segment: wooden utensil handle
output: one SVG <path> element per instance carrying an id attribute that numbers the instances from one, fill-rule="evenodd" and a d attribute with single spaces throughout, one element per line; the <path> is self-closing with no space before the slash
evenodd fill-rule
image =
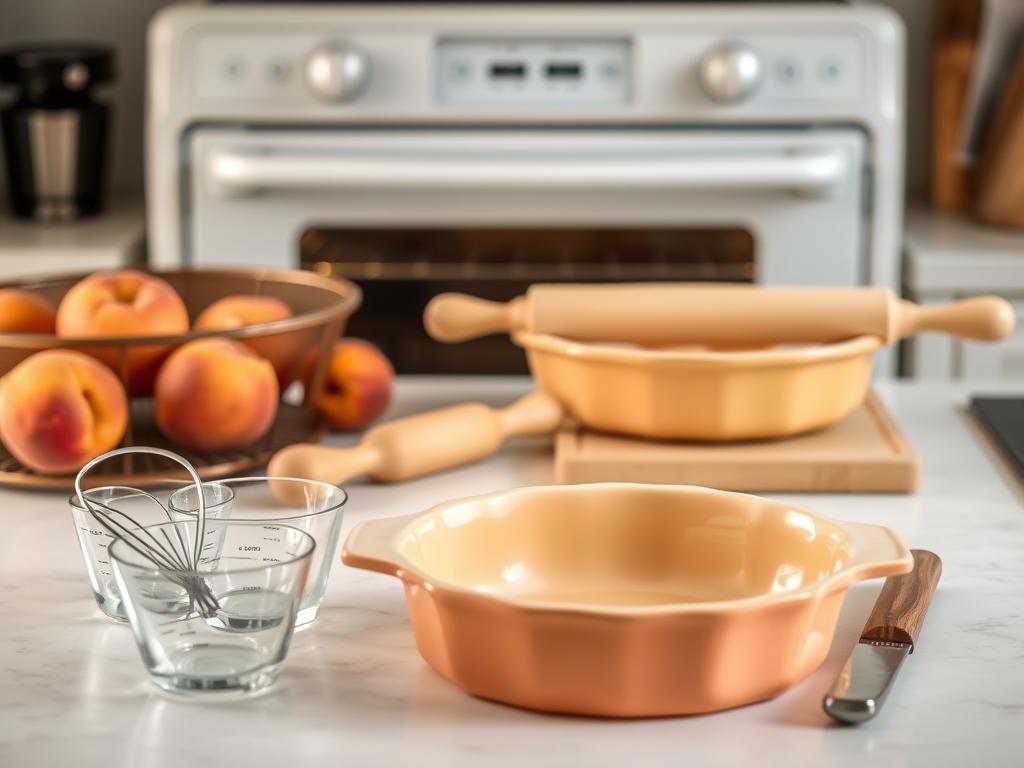
<path id="1" fill-rule="evenodd" d="M 878 599 L 865 625 L 861 636 L 862 640 L 885 641 L 910 644 L 913 649 L 921 630 L 928 607 L 941 575 L 941 559 L 933 553 L 925 550 L 911 550 L 914 558 L 914 568 L 909 574 L 887 578 Z"/>
<path id="2" fill-rule="evenodd" d="M 898 338 L 905 338 L 921 331 L 941 332 L 952 336 L 979 341 L 995 341 L 1006 337 L 1013 331 L 1016 321 L 1015 311 L 1009 302 L 997 296 L 978 296 L 972 298 L 938 306 L 917 305 L 905 300 L 900 300 L 897 311 L 899 316 L 897 334 Z"/>
<path id="3" fill-rule="evenodd" d="M 562 407 L 554 398 L 541 392 L 532 392 L 503 409 L 495 409 L 480 403 L 468 403 L 410 416 L 380 425 L 367 432 L 358 445 L 348 448 L 303 444 L 292 445 L 281 450 L 272 458 L 268 470 L 271 476 L 304 478 L 339 484 L 364 473 L 377 481 L 396 482 L 469 463 L 492 454 L 507 437 L 515 435 L 543 434 L 555 431 L 563 417 Z"/>
<path id="4" fill-rule="evenodd" d="M 525 322 L 525 300 L 522 296 L 505 303 L 495 302 L 457 293 L 443 293 L 431 299 L 424 311 L 423 322 L 428 334 L 436 340 L 448 343 L 459 342 L 501 332 L 512 332 L 523 329 Z"/>

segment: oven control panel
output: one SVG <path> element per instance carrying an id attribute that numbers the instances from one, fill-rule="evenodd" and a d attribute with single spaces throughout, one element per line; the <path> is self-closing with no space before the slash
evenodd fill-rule
<path id="1" fill-rule="evenodd" d="M 862 38 L 842 31 L 815 35 L 778 29 L 735 31 L 655 29 L 629 35 L 477 37 L 452 33 L 431 36 L 403 30 L 385 31 L 352 28 L 283 33 L 205 31 L 187 38 L 177 81 L 201 102 L 204 116 L 225 109 L 235 116 L 250 113 L 293 120 L 302 116 L 417 117 L 435 114 L 514 115 L 597 113 L 613 116 L 702 119 L 740 115 L 745 118 L 850 113 L 880 97 L 867 87 L 875 77 Z"/>
<path id="2" fill-rule="evenodd" d="M 449 38 L 439 40 L 435 53 L 435 95 L 438 103 L 457 105 L 520 105 L 537 106 L 614 105 L 628 102 L 632 89 L 632 47 L 629 39 L 483 39 Z"/>

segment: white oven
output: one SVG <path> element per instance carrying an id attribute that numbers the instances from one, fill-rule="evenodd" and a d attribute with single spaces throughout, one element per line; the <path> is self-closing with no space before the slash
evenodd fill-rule
<path id="1" fill-rule="evenodd" d="M 155 266 L 194 265 L 304 266 L 359 281 L 367 299 L 351 328 L 382 345 L 403 372 L 511 371 L 523 364 L 507 344 L 491 339 L 455 347 L 435 345 L 420 330 L 419 314 L 429 297 L 443 290 L 463 290 L 501 300 L 518 294 L 529 282 L 650 279 L 749 281 L 801 284 L 898 284 L 897 238 L 901 216 L 902 29 L 893 14 L 876 8 L 823 5 L 754 5 L 386 6 L 182 7 L 161 14 L 152 27 L 149 83 L 148 186 L 151 259 Z"/>

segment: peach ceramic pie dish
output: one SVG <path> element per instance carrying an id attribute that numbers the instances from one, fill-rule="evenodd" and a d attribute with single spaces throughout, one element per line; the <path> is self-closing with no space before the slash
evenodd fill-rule
<path id="1" fill-rule="evenodd" d="M 538 389 L 559 401 L 568 412 L 593 429 L 648 438 L 681 440 L 718 441 L 778 438 L 825 427 L 844 418 L 862 403 L 868 390 L 878 338 L 861 336 L 839 342 L 778 345 L 757 349 L 717 349 L 693 345 L 658 349 L 619 344 L 584 343 L 549 334 L 521 332 L 512 335 L 515 343 L 524 348 Z"/>
<path id="2" fill-rule="evenodd" d="M 845 591 L 855 581 L 909 572 L 912 556 L 894 531 L 878 526 L 832 521 L 789 505 L 753 496 L 685 486 L 592 484 L 527 488 L 450 502 L 413 516 L 361 522 L 348 537 L 342 558 L 348 565 L 398 576 L 404 584 L 418 650 L 429 665 L 456 685 L 478 696 L 536 710 L 614 717 L 664 716 L 710 712 L 771 698 L 798 682 L 821 664 L 828 652 Z"/>

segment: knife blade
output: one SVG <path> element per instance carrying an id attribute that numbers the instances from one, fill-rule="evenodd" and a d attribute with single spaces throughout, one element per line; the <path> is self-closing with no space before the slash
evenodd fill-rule
<path id="1" fill-rule="evenodd" d="M 887 579 L 865 625 L 858 643 L 823 701 L 824 711 L 838 721 L 849 724 L 862 723 L 874 717 L 882 705 L 905 658 L 914 651 L 927 610 L 941 573 L 941 561 L 934 553 L 924 550 L 912 550 L 914 565 L 910 573 Z"/>

